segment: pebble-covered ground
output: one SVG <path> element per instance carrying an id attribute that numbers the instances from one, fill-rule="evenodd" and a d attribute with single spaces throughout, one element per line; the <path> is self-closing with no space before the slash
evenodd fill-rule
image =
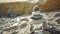
<path id="1" fill-rule="evenodd" d="M 29 20 L 31 16 L 32 15 L 26 15 L 28 16 L 24 15 L 23 16 L 13 17 L 15 18 L 9 17 L 1 17 L 0 20 L 0 34 L 28 34 L 32 34 L 32 33 L 30 33 L 29 26 L 27 23 Z M 43 34 L 42 29 L 40 26 L 42 25 L 40 24 L 38 25 L 33 25 L 33 30 L 34 28 L 35 33 L 33 32 L 33 34 L 38 34 Z M 46 31 L 43 32 L 49 32 L 46 34 L 52 34 L 50 32 Z M 55 22 L 49 22 L 52 24 L 57 25 L 53 23 Z M 60 25 L 59 27 L 58 25 L 58 30 L 60 30 L 60 27 L 59 29 Z M 27 16 L 27 20 L 26 18 Z M 21 19 L 22 19 L 22 20 L 21 21 Z M 43 21 L 43 20 L 42 19 L 42 21 Z M 53 21 L 54 21 L 54 20 L 53 19 Z"/>
<path id="2" fill-rule="evenodd" d="M 22 15 L 24 16 L 13 17 L 15 18 L 9 17 L 1 17 L 0 20 L 0 33 L 3 34 L 29 34 L 29 29 L 27 25 L 29 25 L 27 23 L 31 16 L 32 15 Z M 40 25 L 34 25 L 34 28 L 36 28 L 36 30 L 39 30 L 39 27 L 41 30 Z M 26 18 L 27 16 L 27 20 Z M 21 21 L 21 19 L 22 19 L 22 20 Z M 42 20 L 41 19 L 41 21 L 42 21 Z"/>

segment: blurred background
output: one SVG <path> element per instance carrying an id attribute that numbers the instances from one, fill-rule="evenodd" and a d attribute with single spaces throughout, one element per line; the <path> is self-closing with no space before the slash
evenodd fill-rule
<path id="1" fill-rule="evenodd" d="M 39 5 L 41 13 L 42 12 L 46 11 L 44 12 L 48 11 L 47 12 L 49 11 L 58 10 L 60 9 L 60 0 L 0 0 L 0 14 L 6 14 L 4 15 L 9 14 L 13 14 L 11 13 L 16 14 L 20 14 L 18 15 L 23 14 L 31 14 L 32 11 L 34 6 L 37 5 Z"/>

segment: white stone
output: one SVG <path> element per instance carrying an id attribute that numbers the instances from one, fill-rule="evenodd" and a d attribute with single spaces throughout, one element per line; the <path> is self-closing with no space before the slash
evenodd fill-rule
<path id="1" fill-rule="evenodd" d="M 42 22 L 46 20 L 45 19 L 41 19 L 37 20 L 30 19 L 27 24 L 39 24 L 44 23 Z"/>
<path id="2" fill-rule="evenodd" d="M 42 30 L 38 30 L 34 32 L 37 34 L 43 34 L 43 31 Z"/>

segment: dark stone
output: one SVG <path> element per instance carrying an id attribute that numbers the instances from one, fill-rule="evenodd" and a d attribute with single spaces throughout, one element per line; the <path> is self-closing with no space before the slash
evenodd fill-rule
<path id="1" fill-rule="evenodd" d="M 60 30 L 55 28 L 56 27 L 53 27 L 49 29 L 45 29 L 45 31 L 48 31 L 52 34 L 60 34 Z"/>
<path id="2" fill-rule="evenodd" d="M 8 14 L 7 17 L 10 18 L 15 18 L 22 15 L 17 14 Z"/>
<path id="3" fill-rule="evenodd" d="M 57 14 L 53 17 L 60 17 L 60 14 Z"/>
<path id="4" fill-rule="evenodd" d="M 0 31 L 0 34 L 4 33 L 1 31 Z"/>
<path id="5" fill-rule="evenodd" d="M 31 19 L 36 20 L 43 19 L 41 18 L 37 18 L 31 17 Z"/>
<path id="6" fill-rule="evenodd" d="M 57 24 L 60 24 L 60 18 L 55 21 L 59 23 Z"/>
<path id="7" fill-rule="evenodd" d="M 0 14 L 0 18 L 2 18 L 6 16 L 4 14 Z"/>
<path id="8" fill-rule="evenodd" d="M 34 9 L 35 12 L 39 10 L 39 7 L 37 6 L 35 6 Z"/>
<path id="9" fill-rule="evenodd" d="M 15 31 L 10 34 L 16 34 L 20 31 Z"/>

